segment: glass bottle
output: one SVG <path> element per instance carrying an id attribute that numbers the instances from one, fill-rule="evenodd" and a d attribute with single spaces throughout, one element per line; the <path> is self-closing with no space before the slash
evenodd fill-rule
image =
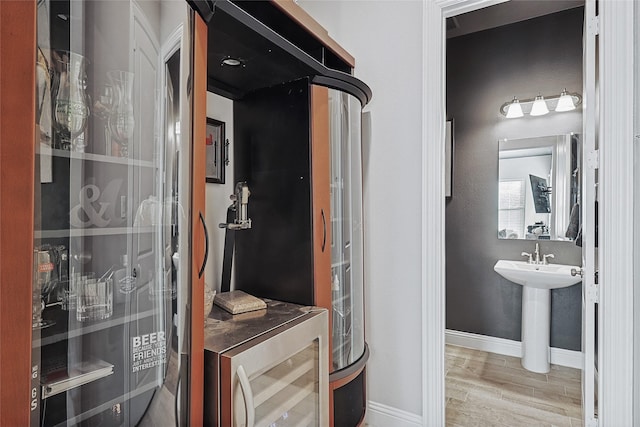
<path id="1" fill-rule="evenodd" d="M 116 150 L 112 151 L 113 155 L 124 157 L 129 157 L 129 142 L 133 135 L 135 123 L 134 114 L 132 93 L 133 89 L 134 74 L 126 71 L 109 71 L 107 75 L 111 88 L 112 102 L 108 121 L 108 125 L 111 137 L 117 142 L 118 146 Z"/>
<path id="2" fill-rule="evenodd" d="M 54 321 L 43 319 L 42 314 L 45 307 L 45 295 L 43 295 L 52 280 L 52 273 L 54 266 L 51 260 L 49 250 L 34 249 L 34 285 L 32 291 L 32 329 L 43 329 L 55 324 Z"/>

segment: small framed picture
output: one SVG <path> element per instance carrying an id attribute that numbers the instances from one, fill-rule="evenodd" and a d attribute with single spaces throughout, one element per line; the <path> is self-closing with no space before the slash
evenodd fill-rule
<path id="1" fill-rule="evenodd" d="M 207 118 L 206 131 L 206 182 L 211 183 L 225 183 L 225 167 L 226 163 L 225 154 L 226 149 L 225 142 L 225 123 L 211 118 Z"/>

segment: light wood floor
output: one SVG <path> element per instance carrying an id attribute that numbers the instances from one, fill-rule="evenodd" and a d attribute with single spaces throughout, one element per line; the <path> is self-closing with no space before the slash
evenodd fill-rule
<path id="1" fill-rule="evenodd" d="M 581 370 L 554 365 L 548 374 L 540 374 L 528 371 L 521 366 L 520 359 L 446 344 L 445 360 L 446 364 L 446 425 L 450 427 L 491 426 L 562 426 L 573 427 L 582 426 L 581 417 Z"/>

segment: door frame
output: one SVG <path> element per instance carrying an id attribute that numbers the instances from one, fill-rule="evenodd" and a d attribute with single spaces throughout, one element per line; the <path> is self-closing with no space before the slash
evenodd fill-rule
<path id="1" fill-rule="evenodd" d="M 600 125 L 598 130 L 599 150 L 599 215 L 600 221 L 598 262 L 601 287 L 599 316 L 600 328 L 599 349 L 601 356 L 599 391 L 599 425 L 633 425 L 633 417 L 633 357 L 633 156 L 634 54 L 633 1 L 601 0 L 599 6 L 599 88 L 598 93 Z M 423 111 L 422 134 L 422 272 L 422 425 L 445 425 L 444 337 L 445 325 L 445 215 L 444 178 L 445 72 L 445 18 L 501 3 L 507 0 L 424 0 L 423 5 L 423 78 L 422 107 Z"/>

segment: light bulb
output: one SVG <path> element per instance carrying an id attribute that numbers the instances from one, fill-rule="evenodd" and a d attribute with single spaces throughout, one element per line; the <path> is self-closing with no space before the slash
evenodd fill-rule
<path id="1" fill-rule="evenodd" d="M 557 112 L 562 112 L 574 110 L 576 107 L 573 100 L 573 97 L 567 93 L 566 89 L 561 92 L 559 100 L 555 110 Z"/>
<path id="2" fill-rule="evenodd" d="M 516 118 L 521 117 L 523 116 L 523 112 L 519 101 L 515 96 L 511 103 L 507 108 L 506 117 L 509 118 Z"/>
<path id="3" fill-rule="evenodd" d="M 540 116 L 549 113 L 549 111 L 543 96 L 540 95 L 536 96 L 536 97 L 531 110 L 530 115 L 533 116 Z"/>

